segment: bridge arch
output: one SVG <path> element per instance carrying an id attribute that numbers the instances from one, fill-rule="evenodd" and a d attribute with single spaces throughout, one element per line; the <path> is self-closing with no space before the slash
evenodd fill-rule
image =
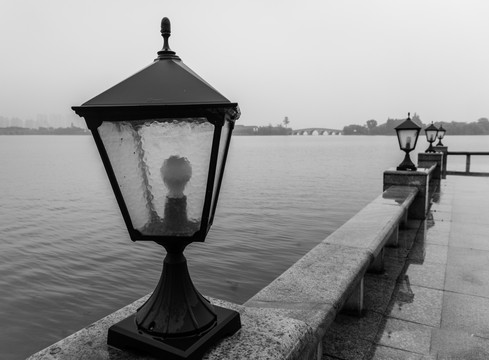
<path id="1" fill-rule="evenodd" d="M 295 135 L 303 135 L 301 136 L 310 135 L 340 135 L 342 134 L 342 130 L 335 129 L 319 128 L 307 128 L 305 129 L 301 129 L 291 130 L 288 134 Z"/>

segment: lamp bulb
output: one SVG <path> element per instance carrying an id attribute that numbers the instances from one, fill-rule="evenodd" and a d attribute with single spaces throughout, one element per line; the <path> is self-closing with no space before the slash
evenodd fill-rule
<path id="1" fill-rule="evenodd" d="M 167 196 L 170 198 L 183 198 L 184 196 L 183 191 L 187 183 L 190 179 L 192 175 L 192 168 L 188 159 L 187 158 L 173 155 L 164 161 L 160 170 L 162 180 L 167 187 L 169 191 Z"/>
<path id="2" fill-rule="evenodd" d="M 409 135 L 406 140 L 406 147 L 407 149 L 411 149 L 411 138 Z"/>

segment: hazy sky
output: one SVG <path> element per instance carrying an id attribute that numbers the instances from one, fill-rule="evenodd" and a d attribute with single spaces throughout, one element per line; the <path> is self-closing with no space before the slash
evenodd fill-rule
<path id="1" fill-rule="evenodd" d="M 102 0 L 0 0 L 0 115 L 35 119 L 37 113 L 68 113 L 72 105 L 79 105 L 151 63 L 163 45 L 159 29 L 162 16 L 169 17 L 172 23 L 171 47 L 183 61 L 229 99 L 239 103 L 243 114 L 238 123 L 246 125 L 279 124 L 287 115 L 293 128 L 316 126 L 339 128 L 352 123 L 362 124 L 371 118 L 383 123 L 388 117 L 404 118 L 408 111 L 418 113 L 423 121 L 475 121 L 481 117 L 489 117 L 489 1 L 409 0 L 357 0 L 233 1 L 229 0 L 183 1 L 146 0 L 142 1 Z"/>

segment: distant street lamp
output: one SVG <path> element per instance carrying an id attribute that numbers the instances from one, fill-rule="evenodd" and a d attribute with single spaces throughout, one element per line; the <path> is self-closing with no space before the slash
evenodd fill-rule
<path id="1" fill-rule="evenodd" d="M 429 143 L 430 144 L 428 148 L 425 152 L 428 153 L 434 153 L 436 152 L 432 145 L 435 140 L 436 140 L 438 132 L 438 128 L 431 123 L 431 125 L 425 128 L 425 132 L 426 138 Z"/>
<path id="2" fill-rule="evenodd" d="M 211 305 L 195 288 L 191 280 L 183 252 L 186 246 L 193 242 L 203 242 L 214 218 L 234 123 L 240 116 L 238 103 L 232 103 L 187 67 L 169 46 L 168 39 L 171 33 L 170 21 L 165 17 L 160 25 L 165 44 L 153 63 L 139 72 L 83 104 L 72 109 L 84 118 L 93 136 L 132 240 L 151 240 L 164 247 L 167 251 L 160 280 L 149 300 L 134 315 L 109 328 L 108 344 L 120 348 L 130 348 L 142 350 L 157 356 L 174 359 L 200 358 L 208 347 L 221 338 L 237 331 L 241 327 L 239 314 L 235 311 Z"/>
<path id="3" fill-rule="evenodd" d="M 410 119 L 410 113 L 408 113 L 408 117 L 405 121 L 395 128 L 397 135 L 400 149 L 406 153 L 403 161 L 397 168 L 397 170 L 411 170 L 415 171 L 417 168 L 411 160 L 409 156 L 410 152 L 415 149 L 421 127 L 420 127 Z"/>
<path id="4" fill-rule="evenodd" d="M 443 139 L 446 133 L 446 130 L 440 125 L 437 136 L 438 140 L 439 140 L 437 145 L 435 146 L 444 146 L 441 140 Z"/>

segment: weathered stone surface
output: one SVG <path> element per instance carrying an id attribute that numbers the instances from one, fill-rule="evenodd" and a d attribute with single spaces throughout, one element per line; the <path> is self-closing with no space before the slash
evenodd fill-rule
<path id="1" fill-rule="evenodd" d="M 446 271 L 445 288 L 447 290 L 459 293 L 484 297 L 489 298 L 489 251 L 484 251 L 479 249 L 475 249 L 455 247 L 450 247 L 448 251 L 448 262 Z"/>
<path id="2" fill-rule="evenodd" d="M 368 341 L 358 338 L 346 338 L 340 334 L 331 332 L 327 334 L 323 340 L 323 354 L 328 356 L 332 356 L 336 359 L 363 359 L 365 354 L 368 352 L 372 344 Z"/>
<path id="3" fill-rule="evenodd" d="M 432 327 L 401 320 L 390 318 L 386 318 L 385 327 L 379 342 L 380 345 L 382 345 L 420 354 L 429 354 L 430 348 Z"/>
<path id="4" fill-rule="evenodd" d="M 445 146 L 436 146 L 435 149 L 435 151 L 440 152 L 443 154 L 442 175 L 442 179 L 446 179 L 447 165 L 447 156 L 448 148 Z"/>
<path id="5" fill-rule="evenodd" d="M 432 334 L 432 345 L 431 343 L 432 352 L 438 355 L 437 359 L 440 360 L 465 359 L 484 360 L 489 358 L 489 340 L 475 336 L 471 333 L 462 331 L 443 329 L 435 329 Z"/>
<path id="6" fill-rule="evenodd" d="M 373 203 L 391 204 L 397 206 L 401 206 L 405 208 L 409 207 L 415 197 L 417 193 L 417 189 L 415 188 L 404 186 L 391 186 L 384 190 L 382 195 L 373 200 Z"/>
<path id="7" fill-rule="evenodd" d="M 415 353 L 384 346 L 378 346 L 373 350 L 371 359 L 376 360 L 394 360 L 392 359 L 401 360 L 435 360 L 437 359 L 436 355 L 423 355 Z"/>
<path id="8" fill-rule="evenodd" d="M 419 187 L 421 192 L 424 185 L 426 187 L 428 175 L 435 169 L 430 167 L 431 168 L 419 168 L 415 171 L 399 171 L 392 168 L 388 170 L 384 171 L 384 190 L 390 187 L 395 185 L 406 186 Z"/>
<path id="9" fill-rule="evenodd" d="M 332 304 L 306 304 L 296 303 L 288 304 L 272 302 L 253 301 L 249 301 L 247 307 L 247 308 L 251 308 L 255 307 L 263 310 L 264 311 L 270 311 L 275 314 L 288 318 L 299 320 L 308 325 L 319 339 L 323 336 L 329 326 L 334 320 L 338 310 Z M 280 308 L 275 307 L 280 305 Z"/>
<path id="10" fill-rule="evenodd" d="M 395 318 L 435 327 L 439 327 L 441 322 L 442 301 L 443 291 L 416 286 L 409 283 L 409 277 L 404 275 L 404 281 L 398 283 L 398 289 L 395 296 L 392 301 L 390 310 L 386 315 Z"/>
<path id="11" fill-rule="evenodd" d="M 329 304 L 339 309 L 352 291 L 354 287 L 363 275 L 371 259 L 370 253 L 364 250 L 335 244 L 321 243 L 313 249 L 270 284 L 250 299 L 245 306 L 255 306 L 256 302 L 273 304 L 275 308 L 288 308 L 293 304 L 302 304 L 307 308 L 313 308 L 322 304 Z"/>
<path id="12" fill-rule="evenodd" d="M 145 302 L 149 295 L 148 295 L 117 311 L 60 341 L 41 351 L 28 358 L 28 360 L 75 360 L 82 359 L 105 360 L 112 359 L 123 360 L 136 359 L 140 360 L 149 359 L 152 357 L 136 356 L 132 353 L 109 347 L 106 343 L 107 339 L 107 334 L 109 327 L 132 314 Z"/>
<path id="13" fill-rule="evenodd" d="M 365 278 L 365 294 L 364 305 L 365 309 L 384 314 L 387 309 L 389 305 L 391 297 L 396 285 L 394 281 L 383 279 L 378 279 L 372 276 L 370 276 Z"/>
<path id="14" fill-rule="evenodd" d="M 447 329 L 464 331 L 489 340 L 489 299 L 482 297 L 464 294 L 454 293 L 447 291 L 444 296 L 442 315 L 442 328 Z"/>
<path id="15" fill-rule="evenodd" d="M 253 359 L 299 359 L 302 353 L 309 348 L 315 348 L 319 340 L 314 336 L 311 327 L 301 321 L 286 317 L 272 309 L 263 309 L 240 306 L 235 310 L 239 310 L 243 327 L 237 333 L 230 337 L 224 339 L 217 345 L 213 348 L 209 350 L 203 359 L 209 360 L 234 359 L 240 359 L 244 360 Z M 223 307 L 227 304 L 221 301 Z"/>
<path id="16" fill-rule="evenodd" d="M 401 186 L 391 186 L 381 195 L 375 199 L 328 237 L 324 242 L 334 244 L 361 248 L 370 251 L 374 257 L 378 256 L 380 252 L 391 236 L 395 232 L 407 209 L 413 201 L 418 191 L 416 188 Z"/>
<path id="17" fill-rule="evenodd" d="M 302 321 L 284 316 L 279 312 L 269 309 L 262 309 L 250 308 L 211 298 L 210 301 L 214 304 L 240 312 L 242 328 L 232 336 L 224 339 L 205 354 L 204 359 L 214 360 L 221 359 L 298 359 L 310 348 L 315 349 L 319 340 L 315 336 L 310 326 Z M 147 296 L 106 317 L 30 357 L 29 360 L 51 359 L 64 360 L 86 359 L 97 360 L 139 360 L 154 359 L 153 357 L 138 353 L 116 349 L 106 345 L 108 328 L 115 323 L 134 313 L 144 302 Z"/>
<path id="18" fill-rule="evenodd" d="M 367 251 L 374 256 L 378 255 L 394 230 L 395 222 L 393 221 L 375 221 L 379 218 L 373 217 L 366 216 L 359 218 L 355 218 L 348 222 L 342 227 L 337 230 L 324 241 L 328 243 L 341 246 L 359 248 Z"/>
<path id="19" fill-rule="evenodd" d="M 418 153 L 418 167 L 424 168 L 428 168 L 433 165 L 437 165 L 432 174 L 432 179 L 439 182 L 442 178 L 443 158 L 443 153 L 439 152 L 435 153 Z"/>
<path id="20" fill-rule="evenodd" d="M 421 264 L 413 262 L 410 259 L 406 264 L 405 275 L 409 277 L 410 283 L 412 285 L 422 286 L 428 288 L 444 290 L 446 265 L 445 264 L 429 263 L 426 262 Z"/>
<path id="21" fill-rule="evenodd" d="M 418 189 L 418 193 L 409 209 L 409 217 L 417 219 L 424 219 L 427 214 L 429 206 L 429 195 L 430 191 L 429 184 L 430 177 L 435 168 L 435 166 L 428 168 L 418 168 L 417 171 L 398 171 L 394 169 L 391 169 L 384 171 L 383 178 L 383 188 L 385 190 L 392 186 L 404 186 L 415 187 Z"/>

